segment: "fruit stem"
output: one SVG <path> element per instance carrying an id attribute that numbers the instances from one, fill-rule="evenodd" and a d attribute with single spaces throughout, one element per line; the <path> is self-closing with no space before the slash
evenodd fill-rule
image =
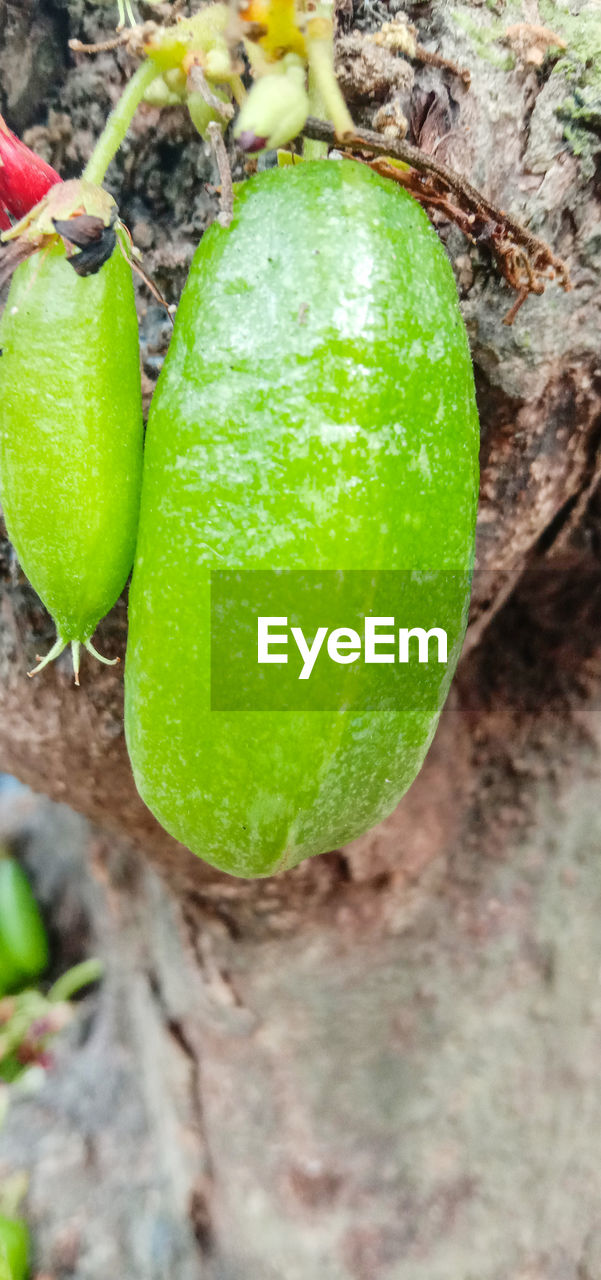
<path id="1" fill-rule="evenodd" d="M 331 18 L 318 14 L 308 20 L 306 31 L 307 56 L 310 75 L 324 105 L 326 117 L 333 124 L 336 136 L 339 140 L 354 132 L 354 125 L 335 74 L 333 55 L 333 36 Z"/>
<path id="2" fill-rule="evenodd" d="M 148 87 L 160 74 L 159 69 L 151 59 L 147 59 L 141 65 L 128 83 L 122 95 L 107 121 L 105 127 L 96 144 L 82 176 L 87 181 L 99 185 L 103 183 L 108 167 L 122 144 L 135 113 Z"/>
<path id="3" fill-rule="evenodd" d="M 310 108 L 310 115 L 323 119 L 326 114 L 326 106 L 313 68 L 310 64 L 308 74 L 308 92 Z M 302 152 L 304 160 L 313 160 L 326 158 L 328 154 L 328 144 L 312 139 L 303 137 Z M 319 10 L 319 15 L 333 23 L 333 0 L 322 0 Z M 333 56 L 333 43 L 332 45 L 332 58 Z"/>
<path id="4" fill-rule="evenodd" d="M 325 106 L 312 69 L 309 69 L 308 84 L 309 109 L 310 115 L 321 118 L 325 115 Z M 327 158 L 328 148 L 327 144 L 304 136 L 302 146 L 302 155 L 305 160 L 313 160 Z"/>

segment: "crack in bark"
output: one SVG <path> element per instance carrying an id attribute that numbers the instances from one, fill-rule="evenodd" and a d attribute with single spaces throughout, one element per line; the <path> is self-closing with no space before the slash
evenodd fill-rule
<path id="1" fill-rule="evenodd" d="M 568 499 L 565 505 L 557 514 L 546 530 L 544 530 L 539 541 L 539 549 L 546 554 L 567 551 L 570 540 L 583 521 L 592 499 L 601 486 L 601 410 L 597 415 L 587 441 L 587 451 L 588 457 L 585 467 L 582 483 L 577 492 Z"/>
<path id="2" fill-rule="evenodd" d="M 215 1179 L 214 1171 L 207 1134 L 202 1096 L 202 1069 L 200 1055 L 195 1047 L 194 1040 L 188 1033 L 182 1020 L 172 1015 L 156 970 L 147 968 L 146 974 L 150 991 L 160 1013 L 162 1022 L 172 1039 L 188 1061 L 190 1069 L 190 1094 L 192 1115 L 202 1143 L 205 1174 L 190 1191 L 188 1215 L 201 1255 L 206 1259 L 215 1251 L 215 1234 L 210 1206 L 211 1194 Z"/>

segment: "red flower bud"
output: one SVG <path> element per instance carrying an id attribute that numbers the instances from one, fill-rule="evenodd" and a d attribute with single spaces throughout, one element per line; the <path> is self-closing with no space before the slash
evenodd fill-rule
<path id="1" fill-rule="evenodd" d="M 19 220 L 27 214 L 43 197 L 50 188 L 61 181 L 59 174 L 48 164 L 16 137 L 0 115 L 0 228 L 7 229 L 11 226 L 9 215 Z"/>

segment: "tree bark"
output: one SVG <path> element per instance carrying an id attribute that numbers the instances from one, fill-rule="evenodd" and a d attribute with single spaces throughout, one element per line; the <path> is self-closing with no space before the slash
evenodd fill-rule
<path id="1" fill-rule="evenodd" d="M 589 90 L 572 59 L 587 8 L 574 0 L 561 64 L 529 62 L 541 39 L 534 28 L 568 21 L 549 1 L 494 8 L 431 2 L 406 6 L 424 44 L 472 71 L 471 85 L 426 63 L 387 81 L 378 96 L 404 88 L 403 108 L 434 152 L 550 243 L 569 265 L 573 289 L 528 298 L 511 328 L 501 323 L 513 300 L 483 247 L 470 245 L 448 223 L 438 225 L 454 262 L 475 363 L 482 428 L 482 479 L 477 569 L 470 627 L 460 668 L 424 770 L 391 819 L 360 840 L 268 881 L 242 883 L 213 871 L 164 835 L 135 793 L 123 740 L 121 682 L 113 670 L 87 670 L 77 691 L 65 661 L 31 682 L 25 672 L 53 639 L 50 621 L 20 572 L 6 538 L 0 542 L 0 768 L 71 810 L 21 791 L 0 797 L 0 833 L 17 844 L 32 872 L 51 925 L 56 969 L 92 950 L 107 958 L 107 980 L 83 1008 L 42 1095 L 14 1107 L 0 1139 L 0 1170 L 26 1165 L 32 1176 L 29 1203 L 39 1277 L 248 1280 L 599 1280 L 601 1274 L 599 1049 L 601 1044 L 599 909 L 601 616 L 599 450 L 601 415 L 601 196 L 596 125 L 564 136 L 566 105 Z M 0 4 L 2 104 L 9 121 L 67 177 L 78 173 L 130 67 L 123 52 L 73 59 L 67 38 L 95 39 L 100 10 L 81 0 L 47 0 L 43 6 Z M 176 301 L 198 236 L 217 209 L 212 161 L 180 112 L 143 108 L 109 182 L 155 280 Z M 161 311 L 139 292 L 144 378 L 148 396 L 169 337 Z M 123 600 L 101 627 L 99 645 L 110 654 L 124 654 L 126 607 Z M 371 121 L 375 92 L 354 104 L 357 119 Z M 356 13 L 358 31 L 376 24 L 367 1 Z M 505 30 L 525 26 L 510 48 Z"/>

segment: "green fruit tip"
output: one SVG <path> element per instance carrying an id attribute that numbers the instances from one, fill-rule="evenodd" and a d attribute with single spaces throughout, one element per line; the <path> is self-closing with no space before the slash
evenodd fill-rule
<path id="1" fill-rule="evenodd" d="M 109 659 L 99 653 L 89 639 L 83 641 L 75 640 L 71 641 L 71 647 L 75 686 L 80 688 L 80 659 L 82 643 L 87 652 L 99 662 L 107 666 L 114 666 L 120 663 L 120 658 Z M 28 677 L 32 678 L 60 656 L 67 647 L 69 642 L 58 637 L 48 654 L 44 658 L 36 653 L 37 666 L 27 673 Z"/>

